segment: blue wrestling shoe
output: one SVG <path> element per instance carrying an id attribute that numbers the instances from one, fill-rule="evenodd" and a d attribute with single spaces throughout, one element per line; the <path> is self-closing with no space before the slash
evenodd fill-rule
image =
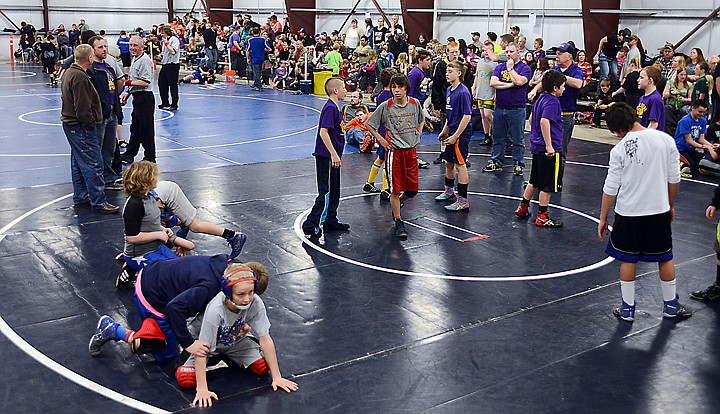
<path id="1" fill-rule="evenodd" d="M 116 339 L 116 331 L 118 324 L 110 317 L 104 314 L 100 319 L 97 326 L 96 333 L 91 338 L 89 344 L 89 351 L 92 356 L 96 356 L 100 354 L 101 347 L 108 341 Z"/>
<path id="2" fill-rule="evenodd" d="M 228 239 L 228 243 L 232 249 L 230 256 L 231 260 L 232 259 L 239 255 L 246 241 L 247 237 L 244 233 L 237 232 L 232 238 Z"/>
<path id="3" fill-rule="evenodd" d="M 634 322 L 635 304 L 631 305 L 628 304 L 623 301 L 622 304 L 613 310 L 613 314 L 620 319 L 629 322 Z"/>
<path id="4" fill-rule="evenodd" d="M 683 305 L 678 302 L 678 297 L 677 294 L 674 300 L 664 302 L 663 313 L 663 317 L 668 318 L 687 318 L 693 315 L 692 310 L 687 308 Z"/>

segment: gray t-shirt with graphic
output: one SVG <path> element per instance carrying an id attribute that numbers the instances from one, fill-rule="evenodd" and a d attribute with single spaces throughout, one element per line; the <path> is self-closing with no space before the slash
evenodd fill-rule
<path id="1" fill-rule="evenodd" d="M 366 124 L 377 130 L 381 124 L 386 127 L 387 133 L 387 137 L 394 149 L 406 149 L 416 147 L 420 141 L 420 135 L 417 131 L 419 126 L 425 121 L 420 102 L 413 98 L 409 97 L 406 105 L 402 107 L 398 105 L 391 99 L 380 104 L 368 119 Z"/>

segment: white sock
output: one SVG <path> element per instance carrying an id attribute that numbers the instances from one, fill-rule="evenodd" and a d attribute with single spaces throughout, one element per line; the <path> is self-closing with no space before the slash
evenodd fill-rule
<path id="1" fill-rule="evenodd" d="M 635 281 L 628 282 L 626 281 L 620 281 L 620 284 L 622 296 L 622 300 L 626 303 L 630 305 L 635 305 Z"/>
<path id="2" fill-rule="evenodd" d="M 661 288 L 664 302 L 670 301 L 676 299 L 676 278 L 671 281 L 661 281 Z"/>

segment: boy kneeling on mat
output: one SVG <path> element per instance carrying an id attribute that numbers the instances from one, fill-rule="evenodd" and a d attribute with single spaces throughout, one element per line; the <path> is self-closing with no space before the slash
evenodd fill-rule
<path id="1" fill-rule="evenodd" d="M 297 391 L 298 387 L 296 383 L 282 377 L 279 368 L 274 343 L 269 333 L 270 324 L 263 301 L 259 295 L 265 291 L 268 281 L 268 273 L 264 266 L 255 262 L 243 263 L 234 263 L 229 266 L 223 278 L 222 289 L 210 302 L 203 313 L 189 322 L 189 329 L 201 342 L 210 344 L 210 352 L 208 356 L 223 355 L 237 364 L 245 367 L 257 374 L 271 373 L 273 390 L 281 388 L 288 392 Z M 196 388 L 196 396 L 192 404 L 203 407 L 212 405 L 212 400 L 218 398 L 216 394 L 208 389 L 206 371 L 208 357 L 191 355 L 184 364 L 176 370 L 176 379 L 182 388 Z"/>

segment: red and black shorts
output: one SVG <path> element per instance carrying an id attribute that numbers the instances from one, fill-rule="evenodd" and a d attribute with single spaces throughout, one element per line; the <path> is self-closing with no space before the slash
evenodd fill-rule
<path id="1" fill-rule="evenodd" d="M 400 194 L 406 191 L 411 191 L 415 192 L 419 191 L 418 180 L 418 162 L 417 160 L 416 147 L 404 149 L 393 149 L 387 153 L 385 168 L 386 168 L 391 193 L 396 194 Z"/>

